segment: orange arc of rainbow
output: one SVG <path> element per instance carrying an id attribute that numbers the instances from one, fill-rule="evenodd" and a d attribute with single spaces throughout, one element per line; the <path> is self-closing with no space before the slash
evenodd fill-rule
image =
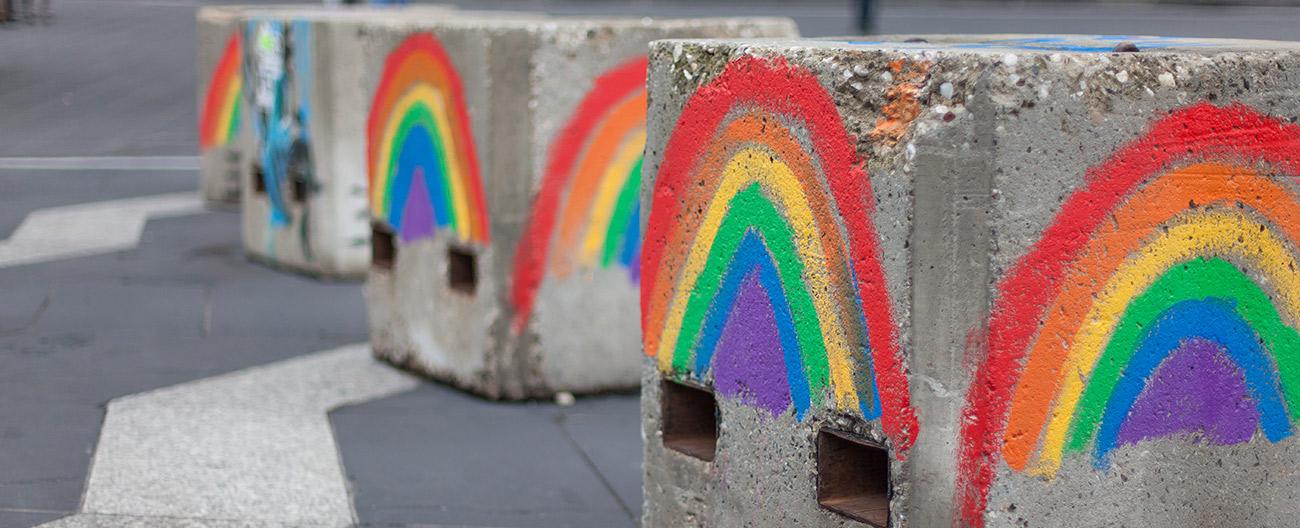
<path id="1" fill-rule="evenodd" d="M 231 138 L 238 109 L 239 98 L 242 86 L 242 73 L 240 69 L 242 50 L 240 35 L 238 31 L 232 33 L 228 39 L 218 63 L 214 68 L 206 96 L 200 109 L 199 134 L 200 146 L 205 149 L 226 144 Z"/>
<path id="2" fill-rule="evenodd" d="M 591 207 L 594 196 L 607 167 L 615 157 L 619 148 L 629 134 L 645 126 L 647 97 L 645 91 L 641 90 L 614 109 L 606 116 L 593 135 L 592 141 L 584 153 L 573 178 L 566 205 L 557 230 L 556 241 L 551 264 L 553 272 L 558 276 L 566 276 L 572 271 L 576 245 L 585 224 L 584 220 Z"/>
<path id="3" fill-rule="evenodd" d="M 1241 202 L 1266 216 L 1294 242 L 1300 241 L 1300 205 L 1287 189 L 1249 169 L 1216 163 L 1200 163 L 1169 172 L 1134 193 L 1114 214 L 1112 222 L 1103 223 L 1062 282 L 1066 286 L 1046 311 L 1047 318 L 1034 341 L 1024 373 L 1014 393 L 1003 449 L 1003 457 L 1013 469 L 1024 470 L 1038 444 L 1049 413 L 1060 389 L 1069 342 L 1084 323 L 1094 289 L 1105 283 L 1126 258 L 1142 244 L 1145 238 L 1192 203 L 1204 204 Z"/>

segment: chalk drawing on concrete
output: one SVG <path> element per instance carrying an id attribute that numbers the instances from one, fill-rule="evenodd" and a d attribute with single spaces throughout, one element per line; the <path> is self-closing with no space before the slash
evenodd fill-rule
<path id="1" fill-rule="evenodd" d="M 225 145 L 235 136 L 240 124 L 240 102 L 243 82 L 242 73 L 242 45 L 238 30 L 234 31 L 229 37 L 219 60 L 213 70 L 203 106 L 200 110 L 199 133 L 200 147 L 204 150 Z"/>
<path id="2" fill-rule="evenodd" d="M 443 47 L 431 33 L 418 33 L 409 37 L 388 56 L 370 110 L 367 127 L 367 148 L 371 211 L 375 219 L 387 225 L 405 242 L 432 237 L 436 230 L 449 230 L 462 241 L 486 244 L 489 240 L 488 218 L 479 171 L 479 164 L 460 77 Z"/>
<path id="3" fill-rule="evenodd" d="M 285 228 L 293 225 L 293 212 L 288 204 L 291 194 L 302 207 L 299 233 L 304 254 L 310 260 L 308 197 L 318 189 L 313 167 L 310 131 L 311 71 L 311 27 L 309 22 L 300 20 L 286 24 L 282 22 L 253 20 L 248 23 L 248 35 L 252 36 L 248 68 L 252 69 L 251 102 L 255 111 L 256 160 L 269 204 L 269 223 L 272 228 Z"/>
<path id="4" fill-rule="evenodd" d="M 779 414 L 792 406 L 800 419 L 831 395 L 835 408 L 879 419 L 897 449 L 906 450 L 918 430 L 900 357 L 900 346 L 881 264 L 873 218 L 872 192 L 865 167 L 831 97 L 811 72 L 781 60 L 744 57 L 733 60 L 717 78 L 694 93 L 686 104 L 668 142 L 657 177 L 643 251 L 641 294 L 645 351 L 670 375 L 703 378 L 711 371 L 715 391 Z"/>
<path id="5" fill-rule="evenodd" d="M 639 277 L 641 211 L 639 198 L 642 160 L 645 138 L 646 95 L 645 82 L 647 58 L 640 57 L 621 64 L 597 78 L 564 127 L 551 143 L 543 179 L 532 208 L 528 225 L 515 257 L 511 299 L 515 311 L 514 328 L 519 332 L 527 322 L 537 290 L 547 272 L 559 278 L 568 277 L 577 267 L 606 268 L 616 265 L 627 269 L 631 281 L 635 283 Z"/>
<path id="6" fill-rule="evenodd" d="M 1291 436 L 1300 413 L 1300 281 L 1295 272 L 1300 233 L 1300 197 L 1288 175 L 1300 174 L 1300 128 L 1261 114 L 1246 106 L 1199 104 L 1176 111 L 1154 123 L 1146 134 L 1089 171 L 1087 183 L 1067 200 L 1038 242 L 1013 266 L 1000 284 L 987 331 L 988 353 L 968 396 L 960 449 L 959 496 L 965 522 L 978 526 L 1001 459 L 1011 470 L 1052 477 L 1066 456 L 1088 456 L 1100 471 L 1110 468 L 1109 454 L 1117 447 L 1156 438 L 1181 437 L 1210 444 L 1234 444 L 1261 438 L 1273 443 Z"/>

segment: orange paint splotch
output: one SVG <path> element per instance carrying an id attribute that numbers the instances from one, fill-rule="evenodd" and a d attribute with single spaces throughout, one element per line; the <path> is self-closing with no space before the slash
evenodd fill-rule
<path id="1" fill-rule="evenodd" d="M 878 119 L 870 135 L 873 140 L 884 141 L 891 145 L 895 144 L 905 135 L 911 124 L 921 114 L 922 108 L 916 96 L 927 77 L 931 64 L 926 61 L 911 61 L 904 59 L 897 59 L 889 63 L 889 68 L 893 78 L 893 85 L 885 92 L 888 101 L 882 109 L 883 116 Z"/>

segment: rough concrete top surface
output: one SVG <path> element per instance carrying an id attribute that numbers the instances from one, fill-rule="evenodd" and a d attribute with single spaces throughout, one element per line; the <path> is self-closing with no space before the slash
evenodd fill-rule
<path id="1" fill-rule="evenodd" d="M 199 17 L 204 18 L 206 13 L 216 12 L 218 17 L 223 17 L 244 19 L 256 17 L 277 17 L 298 19 L 312 21 L 381 19 L 409 18 L 416 16 L 438 15 L 443 16 L 460 12 L 453 6 L 438 4 L 426 4 L 406 6 L 345 6 L 299 5 L 280 4 L 267 6 L 221 6 L 217 8 L 203 8 L 199 10 Z"/>
<path id="2" fill-rule="evenodd" d="M 733 26 L 763 24 L 789 24 L 793 27 L 793 21 L 785 17 L 705 17 L 683 18 L 630 17 L 601 16 L 597 17 L 565 15 L 553 17 L 548 21 L 557 25 L 602 25 L 616 27 L 642 27 L 655 26 L 671 28 L 685 28 L 707 26 Z"/>
<path id="3" fill-rule="evenodd" d="M 955 35 L 885 35 L 833 37 L 804 40 L 771 38 L 765 39 L 684 39 L 680 41 L 704 45 L 714 44 L 752 49 L 829 49 L 978 54 L 1102 54 L 1126 51 L 1137 51 L 1147 54 L 1208 55 L 1236 52 L 1300 52 L 1300 42 L 1264 40 L 1122 35 L 979 34 Z M 1116 49 L 1131 44 L 1137 49 Z"/>
<path id="4" fill-rule="evenodd" d="M 230 4 L 226 5 L 217 5 L 201 6 L 196 10 L 200 18 L 214 16 L 237 17 L 251 12 L 266 13 L 302 13 L 306 15 L 354 15 L 399 12 L 420 11 L 445 11 L 458 9 L 454 6 L 443 4 L 420 4 L 400 6 L 372 5 L 340 5 L 336 6 L 317 4 Z"/>
<path id="5" fill-rule="evenodd" d="M 428 22 L 412 15 L 434 14 L 455 16 L 455 20 L 440 17 L 437 21 L 459 24 L 490 24 L 501 27 L 547 27 L 570 29 L 576 27 L 601 26 L 615 29 L 653 26 L 668 29 L 703 27 L 733 27 L 759 25 L 769 26 L 784 25 L 794 26 L 793 20 L 785 17 L 713 17 L 667 18 L 627 16 L 550 16 L 543 12 L 484 10 L 461 10 L 446 4 L 422 4 L 398 6 L 333 6 L 290 4 L 203 6 L 198 11 L 199 19 L 232 19 L 252 17 L 283 16 L 309 20 L 362 20 L 366 19 L 408 21 L 412 23 Z"/>
<path id="6" fill-rule="evenodd" d="M 450 23 L 454 25 L 489 24 L 495 27 L 511 28 L 566 29 L 597 27 L 616 29 L 646 27 L 673 29 L 703 27 L 725 27 L 795 25 L 792 19 L 781 17 L 713 17 L 667 18 L 624 16 L 550 16 L 542 12 L 460 10 L 453 6 L 442 4 L 425 4 L 394 6 L 334 6 L 291 4 L 277 4 L 263 5 L 243 4 L 238 5 L 204 6 L 197 11 L 200 19 L 233 19 L 255 17 L 289 17 L 308 20 L 392 21 L 416 24 L 431 21 L 414 15 L 454 15 L 455 19 L 440 17 L 433 21 Z"/>
<path id="7" fill-rule="evenodd" d="M 400 9 L 388 9 L 379 8 L 360 12 L 370 16 L 335 15 L 359 23 L 370 22 L 366 18 L 372 19 L 377 23 L 407 24 L 416 25 L 431 23 L 444 24 L 454 27 L 481 26 L 499 29 L 520 29 L 532 31 L 570 31 L 594 28 L 621 30 L 643 28 L 652 28 L 668 30 L 698 28 L 727 28 L 788 26 L 793 33 L 795 26 L 793 20 L 783 17 L 737 17 L 681 18 L 627 17 L 606 16 L 596 17 L 572 16 L 552 16 L 541 12 L 458 10 L 431 10 L 441 16 L 435 19 L 422 19 Z M 313 18 L 330 17 L 329 10 L 304 10 Z M 282 12 L 277 10 L 271 12 L 278 14 Z"/>

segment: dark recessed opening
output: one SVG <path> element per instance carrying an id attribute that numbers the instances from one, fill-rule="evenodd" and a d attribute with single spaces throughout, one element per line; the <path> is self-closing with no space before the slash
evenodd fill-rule
<path id="1" fill-rule="evenodd" d="M 706 390 L 671 381 L 665 380 L 661 383 L 661 412 L 663 439 L 665 447 L 708 462 L 714 460 L 718 435 L 717 419 L 718 413 L 716 401 L 713 394 Z"/>
<path id="2" fill-rule="evenodd" d="M 393 269 L 396 252 L 396 248 L 392 231 L 386 227 L 376 223 L 372 225 L 371 234 L 372 266 L 378 269 L 389 270 Z"/>
<path id="3" fill-rule="evenodd" d="M 475 255 L 468 251 L 454 247 L 448 247 L 448 279 L 450 288 L 455 291 L 470 295 L 475 293 L 477 282 L 477 272 Z"/>
<path id="4" fill-rule="evenodd" d="M 254 192 L 258 194 L 266 194 L 266 189 L 265 182 L 263 178 L 263 172 L 261 166 L 255 163 L 251 172 L 251 182 Z"/>
<path id="5" fill-rule="evenodd" d="M 889 453 L 886 448 L 841 432 L 832 430 L 821 430 L 818 435 L 817 450 L 817 498 L 821 506 L 844 516 L 880 528 L 888 527 L 890 499 Z"/>
<path id="6" fill-rule="evenodd" d="M 296 203 L 305 203 L 314 190 L 311 181 L 312 167 L 310 149 L 304 139 L 298 138 L 293 141 L 289 150 L 288 178 L 290 182 L 290 197 Z M 302 126 L 301 119 L 298 124 Z"/>
<path id="7" fill-rule="evenodd" d="M 308 193 L 308 185 L 305 178 L 297 177 L 291 178 L 291 196 L 293 201 L 297 203 L 302 203 L 306 201 Z"/>

